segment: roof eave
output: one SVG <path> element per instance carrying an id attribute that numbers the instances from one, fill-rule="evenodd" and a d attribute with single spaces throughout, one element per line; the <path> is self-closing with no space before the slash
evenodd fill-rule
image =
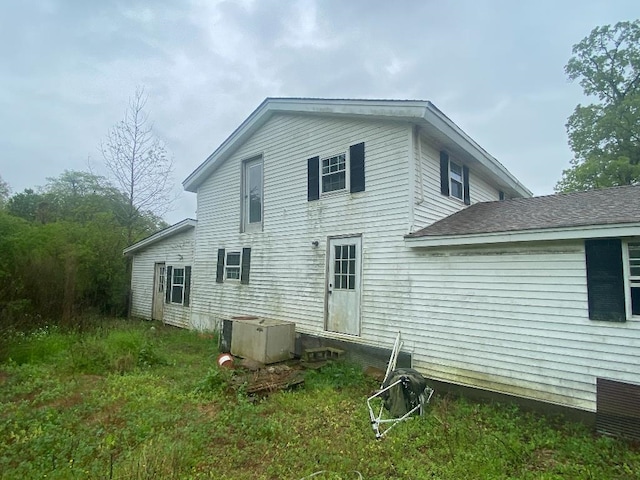
<path id="1" fill-rule="evenodd" d="M 148 247 L 159 241 L 179 233 L 195 228 L 197 220 L 188 218 L 155 233 L 127 247 L 123 251 L 123 255 L 132 255 L 138 251 Z"/>
<path id="2" fill-rule="evenodd" d="M 198 186 L 215 171 L 237 148 L 275 113 L 279 112 L 313 114 L 360 116 L 371 118 L 417 121 L 423 117 L 430 102 L 419 100 L 371 100 L 300 98 L 281 98 L 267 97 L 218 148 L 183 181 L 183 188 L 196 194 Z"/>
<path id="3" fill-rule="evenodd" d="M 456 235 L 441 235 L 410 237 L 406 235 L 405 240 L 407 246 L 415 248 L 486 245 L 495 244 L 513 243 L 539 241 L 578 240 L 594 238 L 629 237 L 640 235 L 640 221 L 639 223 L 596 225 L 527 230 Z"/>
<path id="4" fill-rule="evenodd" d="M 534 194 L 528 189 L 500 163 L 497 159 L 493 157 L 436 107 L 429 101 L 425 110 L 424 119 L 427 123 L 433 126 L 439 130 L 470 155 L 478 160 L 494 176 L 498 178 L 506 185 L 519 195 L 523 197 L 530 197 Z"/>

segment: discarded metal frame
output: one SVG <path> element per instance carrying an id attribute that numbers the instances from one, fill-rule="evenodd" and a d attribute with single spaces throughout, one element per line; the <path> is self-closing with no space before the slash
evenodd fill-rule
<path id="1" fill-rule="evenodd" d="M 399 417 L 385 418 L 385 408 L 384 401 L 380 397 L 391 389 L 401 384 L 406 385 L 407 379 L 403 376 L 393 383 L 385 387 L 383 386 L 396 367 L 398 355 L 403 343 L 400 338 L 400 332 L 398 332 L 383 381 L 380 390 L 370 396 L 367 400 L 367 404 L 370 414 L 371 424 L 378 440 L 386 435 L 390 430 L 400 422 L 411 418 L 413 414 L 419 410 L 420 417 L 424 414 L 424 408 L 429 402 L 435 390 L 427 386 L 423 391 L 419 393 L 417 405 L 405 414 Z M 381 402 L 377 417 L 374 411 L 374 407 L 371 402 L 375 399 L 379 399 Z M 381 426 L 390 425 L 388 428 L 381 430 Z"/>

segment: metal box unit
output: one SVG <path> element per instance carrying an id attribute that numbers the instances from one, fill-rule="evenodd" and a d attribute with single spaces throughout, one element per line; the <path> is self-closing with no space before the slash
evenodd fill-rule
<path id="1" fill-rule="evenodd" d="M 294 350 L 295 336 L 295 323 L 285 321 L 266 319 L 250 319 L 246 320 L 233 320 L 231 340 L 231 354 L 266 364 L 283 361 L 292 358 Z"/>

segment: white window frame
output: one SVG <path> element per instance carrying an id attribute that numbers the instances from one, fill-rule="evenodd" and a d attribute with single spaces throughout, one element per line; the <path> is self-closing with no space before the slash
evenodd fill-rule
<path id="1" fill-rule="evenodd" d="M 464 170 L 463 165 L 452 161 L 450 158 L 448 163 L 449 171 L 449 196 L 464 201 Z M 460 185 L 460 196 L 454 195 L 454 190 L 453 188 L 454 182 Z M 454 172 L 452 166 L 459 168 L 460 174 Z M 453 178 L 455 174 L 456 178 Z"/>
<path id="2" fill-rule="evenodd" d="M 225 252 L 224 279 L 224 281 L 240 282 L 242 275 L 242 249 L 234 250 L 230 249 L 226 249 Z M 236 266 L 235 264 L 231 265 L 229 263 L 229 255 L 233 256 L 237 255 L 238 259 L 238 263 Z M 237 278 L 235 275 L 229 276 L 230 271 L 237 272 Z"/>
<path id="3" fill-rule="evenodd" d="M 184 266 L 172 266 L 172 270 L 170 282 L 170 303 L 173 304 L 180 304 L 180 305 L 184 304 L 185 281 L 186 269 Z M 174 298 L 174 286 L 180 286 L 181 288 L 180 301 L 176 301 Z M 182 282 L 181 284 L 173 282 L 176 276 L 176 270 L 182 270 Z"/>
<path id="4" fill-rule="evenodd" d="M 247 159 L 242 162 L 241 216 L 241 232 L 261 231 L 263 226 L 264 210 L 264 164 L 262 156 L 258 156 Z M 250 210 L 251 206 L 250 197 L 250 170 L 259 165 L 260 167 L 260 217 L 259 221 L 250 221 Z"/>
<path id="5" fill-rule="evenodd" d="M 320 197 L 324 197 L 339 194 L 350 191 L 350 165 L 349 148 L 345 151 L 335 154 L 320 156 L 319 165 L 319 189 Z M 343 188 L 325 192 L 323 188 L 323 180 L 326 175 L 334 174 L 339 172 L 331 172 L 325 175 L 323 165 L 324 161 L 330 160 L 339 157 L 344 157 L 344 164 L 345 184 Z"/>
<path id="6" fill-rule="evenodd" d="M 629 244 L 640 244 L 640 239 L 631 239 L 629 240 L 623 241 L 622 255 L 623 265 L 624 285 L 625 295 L 625 308 L 627 320 L 638 319 L 640 315 L 633 315 L 632 310 L 632 305 L 631 290 L 632 286 L 640 288 L 640 276 L 631 276 L 630 262 L 631 258 L 629 252 Z"/>

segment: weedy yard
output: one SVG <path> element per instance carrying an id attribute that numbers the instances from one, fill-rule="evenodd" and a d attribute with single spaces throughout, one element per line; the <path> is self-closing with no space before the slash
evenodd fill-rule
<path id="1" fill-rule="evenodd" d="M 0 346 L 0 479 L 48 478 L 53 479 L 197 479 L 206 478 L 229 479 L 426 479 L 510 479 L 640 479 L 640 448 L 624 441 L 596 436 L 580 425 L 523 413 L 511 405 L 484 404 L 443 396 L 434 397 L 425 417 L 400 424 L 386 439 L 375 441 L 364 399 L 378 384 L 364 376 L 358 367 L 337 363 L 307 373 L 304 385 L 293 391 L 282 391 L 260 399 L 250 399 L 240 390 L 228 389 L 231 372 L 215 367 L 216 345 L 214 337 L 143 322 L 101 319 L 81 331 L 65 332 L 44 327 L 28 334 L 4 331 Z"/>

